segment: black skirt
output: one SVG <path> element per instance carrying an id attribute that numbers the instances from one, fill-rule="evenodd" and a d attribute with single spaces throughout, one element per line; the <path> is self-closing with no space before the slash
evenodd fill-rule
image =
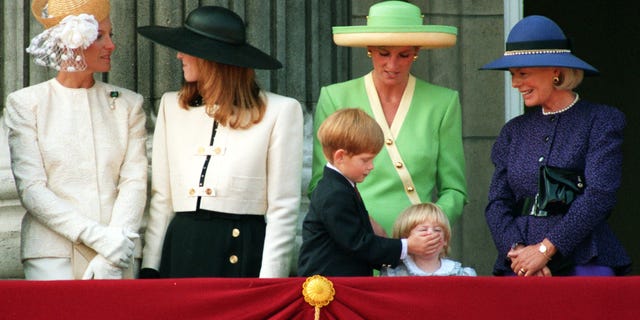
<path id="1" fill-rule="evenodd" d="M 166 234 L 163 247 L 159 275 L 164 278 L 207 277 L 258 277 L 260 272 L 266 225 L 263 215 L 247 215 L 222 213 L 203 210 L 192 212 L 178 212 L 169 225 Z"/>

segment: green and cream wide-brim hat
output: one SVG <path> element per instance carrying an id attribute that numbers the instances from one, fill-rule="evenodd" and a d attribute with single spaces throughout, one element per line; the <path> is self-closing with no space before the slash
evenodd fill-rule
<path id="1" fill-rule="evenodd" d="M 422 13 L 418 7 L 410 3 L 399 1 L 385 1 L 371 6 L 367 18 L 367 25 L 361 26 L 333 26 L 333 38 L 335 43 L 341 46 L 356 47 L 379 46 L 417 46 L 423 48 L 444 48 L 453 46 L 456 42 L 457 32 L 457 27 L 438 25 L 424 25 Z"/>

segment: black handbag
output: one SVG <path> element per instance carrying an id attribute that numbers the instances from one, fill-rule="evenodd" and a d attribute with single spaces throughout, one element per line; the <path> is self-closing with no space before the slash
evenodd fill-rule
<path id="1" fill-rule="evenodd" d="M 582 173 L 567 169 L 549 166 L 541 166 L 539 170 L 538 192 L 533 200 L 529 198 L 524 199 L 523 214 L 544 217 L 551 215 L 561 215 L 566 213 L 577 196 L 583 193 L 585 186 L 585 180 Z M 575 264 L 571 257 L 565 257 L 558 251 L 547 265 L 554 276 L 559 276 L 568 275 L 574 270 Z"/>
<path id="2" fill-rule="evenodd" d="M 571 204 L 579 194 L 583 193 L 585 186 L 585 182 L 583 174 L 572 170 L 544 165 L 540 167 L 538 186 L 538 191 L 528 213 L 530 215 L 542 217 L 552 215 L 565 214 L 569 209 Z"/>

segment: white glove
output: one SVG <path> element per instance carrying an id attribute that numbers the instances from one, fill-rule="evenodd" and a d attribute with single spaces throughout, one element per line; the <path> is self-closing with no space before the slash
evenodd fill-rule
<path id="1" fill-rule="evenodd" d="M 89 263 L 87 268 L 83 275 L 82 280 L 96 279 L 123 279 L 123 269 L 120 268 L 113 265 L 101 255 L 96 255 Z"/>
<path id="2" fill-rule="evenodd" d="M 131 240 L 140 237 L 137 233 L 114 227 L 106 227 L 99 224 L 95 224 L 82 231 L 79 238 L 84 244 L 90 247 L 105 258 L 115 266 L 122 268 L 127 268 L 131 261 L 134 251 L 135 243 Z"/>

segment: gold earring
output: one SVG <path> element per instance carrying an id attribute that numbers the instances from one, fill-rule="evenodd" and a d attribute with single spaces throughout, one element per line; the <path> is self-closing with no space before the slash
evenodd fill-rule
<path id="1" fill-rule="evenodd" d="M 413 58 L 414 63 L 418 58 L 418 55 L 414 55 Z"/>
<path id="2" fill-rule="evenodd" d="M 552 80 L 554 85 L 558 85 L 560 82 L 560 80 L 558 76 L 554 76 Z"/>
<path id="3" fill-rule="evenodd" d="M 367 51 L 367 54 L 368 58 L 372 58 L 372 52 L 371 51 Z"/>

